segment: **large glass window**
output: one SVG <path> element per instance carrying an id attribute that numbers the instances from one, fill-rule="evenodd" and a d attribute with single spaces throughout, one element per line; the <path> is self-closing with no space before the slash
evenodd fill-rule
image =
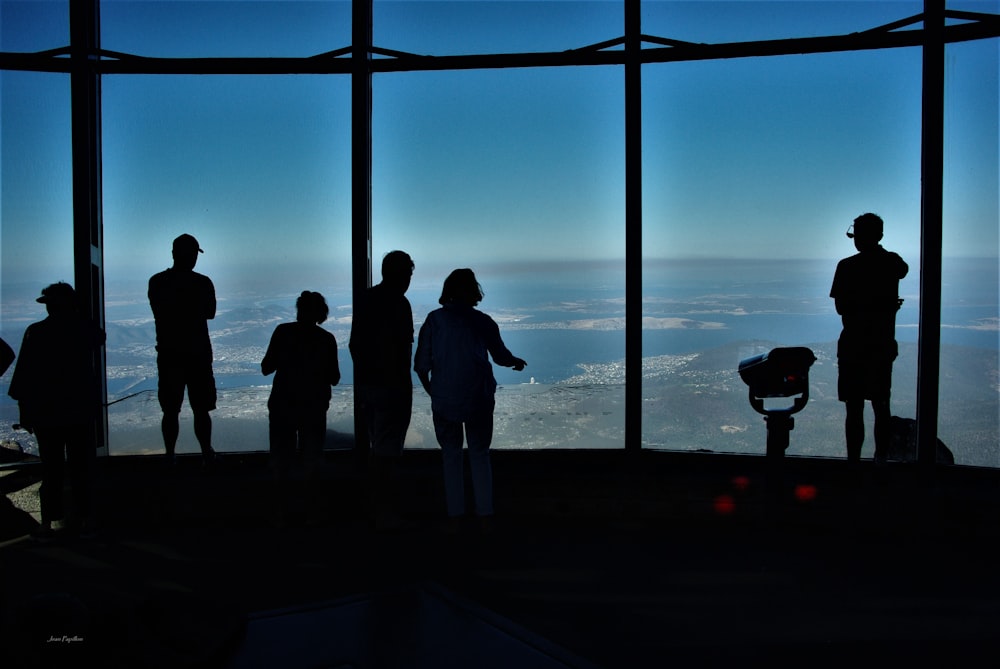
<path id="1" fill-rule="evenodd" d="M 796 418 L 789 455 L 843 456 L 843 407 L 837 399 L 836 341 L 841 327 L 829 293 L 837 260 L 857 252 L 845 233 L 853 218 L 866 211 L 878 212 L 886 221 L 885 247 L 900 253 L 913 269 L 900 288 L 905 301 L 896 329 L 902 353 L 894 368 L 893 412 L 913 418 L 915 408 L 915 355 L 920 237 L 920 50 L 913 49 L 648 66 L 644 71 L 643 445 L 653 448 L 763 453 L 766 445 L 766 424 L 748 403 L 748 390 L 737 373 L 740 360 L 780 346 L 812 347 L 818 359 L 811 371 L 811 402 Z"/>
<path id="2" fill-rule="evenodd" d="M 621 1 L 566 0 L 557 2 L 490 1 L 468 0 L 448 1 L 374 0 L 373 41 L 375 46 L 423 55 L 451 55 L 563 51 L 621 37 L 623 33 L 623 5 Z"/>
<path id="3" fill-rule="evenodd" d="M 952 451 L 958 464 L 1000 467 L 1000 394 L 998 390 L 998 355 L 1000 351 L 1000 312 L 998 254 L 1000 161 L 998 157 L 998 89 L 998 52 L 995 40 L 948 45 L 946 53 L 945 159 L 941 337 L 942 343 L 939 391 L 939 440 Z"/>
<path id="4" fill-rule="evenodd" d="M 214 280 L 219 312 L 209 324 L 219 396 L 213 439 L 218 450 L 267 450 L 267 397 L 272 377 L 262 377 L 259 365 L 275 325 L 295 319 L 295 298 L 305 289 L 324 294 L 331 311 L 325 326 L 338 340 L 344 377 L 331 405 L 328 428 L 337 436 L 353 433 L 350 356 L 346 353 L 350 319 L 350 179 L 349 82 L 344 77 L 119 77 L 104 80 L 104 191 L 109 395 L 114 404 L 109 411 L 111 453 L 159 451 L 159 408 L 156 397 L 155 333 L 146 293 L 149 276 L 170 266 L 172 240 L 183 232 L 195 235 L 204 250 L 195 269 Z M 182 423 L 178 452 L 198 451 L 190 424 Z M 191 420 L 186 402 L 181 421 Z"/>
<path id="5" fill-rule="evenodd" d="M 739 2 L 692 0 L 642 0 L 642 25 L 644 34 L 690 42 L 711 44 L 851 34 L 884 25 L 919 14 L 924 10 L 922 1 L 902 0 L 851 2 L 836 0 L 787 1 L 783 0 L 754 0 Z"/>
<path id="6" fill-rule="evenodd" d="M 65 1 L 53 1 L 49 2 L 0 0 L 0 52 L 17 52 L 28 53 L 64 47 L 69 44 L 69 3 Z"/>
<path id="7" fill-rule="evenodd" d="M 843 456 L 843 406 L 837 401 L 836 339 L 841 325 L 828 296 L 836 261 L 854 252 L 843 232 L 858 213 L 875 210 L 887 221 L 884 244 L 910 262 L 896 325 L 901 352 L 894 369 L 893 414 L 915 417 L 920 254 L 920 48 L 654 64 L 643 67 L 642 446 L 665 449 L 763 452 L 766 432 L 736 371 L 740 360 L 777 346 L 807 345 L 815 351 L 810 403 L 795 422 L 790 454 Z M 510 348 L 530 363 L 522 374 L 498 367 L 497 447 L 620 447 L 624 432 L 624 75 L 622 66 L 381 73 L 373 76 L 373 266 L 391 249 L 409 250 L 418 265 L 409 294 L 418 326 L 436 303 L 443 279 L 454 267 L 473 267 L 487 292 L 481 308 L 497 320 Z M 349 445 L 353 429 L 350 356 L 351 174 L 350 79 L 346 76 L 108 76 L 102 77 L 104 226 L 112 453 L 159 450 L 154 335 L 145 287 L 150 275 L 170 265 L 170 241 L 181 232 L 195 233 L 206 250 L 197 267 L 215 280 L 220 309 L 211 326 L 220 396 L 216 434 L 218 448 L 265 449 L 267 385 L 257 367 L 275 323 L 293 318 L 295 296 L 306 288 L 326 294 L 344 376 L 331 407 L 331 431 Z M 994 39 L 947 46 L 943 305 L 939 435 L 961 464 L 1000 466 L 997 379 L 1000 253 L 998 234 L 997 49 Z M 0 334 L 16 347 L 25 326 L 45 314 L 33 300 L 44 284 L 73 278 L 68 75 L 0 72 Z M 107 0 L 101 3 L 101 44 L 104 49 L 154 57 L 309 57 L 351 45 L 350 1 L 178 2 Z M 503 2 L 374 1 L 373 40 L 375 47 L 437 56 L 560 51 L 617 39 L 624 33 L 624 6 L 618 1 Z M 647 0 L 641 3 L 642 33 L 692 42 L 717 43 L 850 34 L 921 14 L 923 2 L 738 2 Z M 68 45 L 68 2 L 0 2 L 0 53 L 29 53 Z M 433 446 L 429 402 L 418 384 L 409 446 Z M 950 8 L 996 13 L 998 2 L 949 2 Z M 183 426 L 180 450 L 196 450 L 190 428 Z M 0 391 L 0 410 L 14 423 L 13 404 Z"/>
<path id="8" fill-rule="evenodd" d="M 351 3 L 343 0 L 276 1 L 172 2 L 138 0 L 101 2 L 102 47 L 108 50 L 153 57 L 308 57 L 349 46 L 351 42 Z"/>
<path id="9" fill-rule="evenodd" d="M 46 317 L 45 307 L 35 301 L 45 286 L 60 281 L 74 283 L 72 215 L 71 140 L 69 105 L 69 80 L 68 75 L 2 71 L 0 75 L 0 335 L 17 353 L 27 326 Z M 12 366 L 0 379 L 0 441 L 19 445 L 29 453 L 38 454 L 34 437 L 12 427 L 18 420 L 17 404 L 6 395 L 13 370 Z"/>
<path id="10" fill-rule="evenodd" d="M 511 351 L 529 362 L 523 373 L 496 367 L 498 383 L 495 446 L 513 448 L 623 446 L 624 273 L 622 72 L 613 68 L 576 68 L 564 70 L 515 70 L 380 75 L 375 79 L 373 102 L 373 243 L 375 259 L 395 247 L 408 251 L 417 266 L 409 296 L 418 328 L 428 312 L 436 307 L 443 280 L 453 268 L 473 267 L 486 293 L 480 308 L 496 320 Z M 409 445 L 435 446 L 428 399 L 418 383 Z"/>

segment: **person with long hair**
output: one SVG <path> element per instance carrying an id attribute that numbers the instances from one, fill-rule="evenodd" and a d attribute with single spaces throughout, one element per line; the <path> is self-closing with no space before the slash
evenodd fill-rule
<path id="1" fill-rule="evenodd" d="M 269 421 L 269 437 L 272 465 L 277 476 L 282 514 L 287 513 L 291 489 L 290 474 L 297 452 L 301 450 L 304 466 L 305 492 L 309 497 L 310 514 L 316 512 L 319 501 L 319 477 L 326 434 L 327 414 L 332 395 L 331 387 L 339 383 L 341 375 L 339 367 L 337 343 L 334 335 L 319 326 L 328 318 L 329 308 L 322 294 L 304 290 L 296 301 L 296 322 L 278 324 L 273 333 L 261 365 L 262 374 L 276 374 L 268 401 Z"/>
<path id="2" fill-rule="evenodd" d="M 527 363 L 511 353 L 502 340 L 498 325 L 491 317 L 475 308 L 483 298 L 483 292 L 472 269 L 456 269 L 445 280 L 439 302 L 442 306 L 429 314 L 420 329 L 414 361 L 414 368 L 423 387 L 431 398 L 435 434 L 443 454 L 446 508 L 450 530 L 457 529 L 465 512 L 465 498 L 463 474 L 463 433 L 468 446 L 476 515 L 484 529 L 488 528 L 494 513 L 490 448 L 492 440 L 496 382 L 490 361 L 521 372 Z"/>

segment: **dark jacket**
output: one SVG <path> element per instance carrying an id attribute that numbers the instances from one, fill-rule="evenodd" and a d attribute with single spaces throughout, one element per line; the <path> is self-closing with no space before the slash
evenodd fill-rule
<path id="1" fill-rule="evenodd" d="M 38 427 L 58 427 L 86 424 L 97 415 L 101 406 L 100 378 L 94 366 L 95 354 L 104 341 L 104 333 L 90 322 L 75 315 L 48 316 L 42 321 L 30 325 L 25 332 L 8 393 L 19 404 L 21 425 L 30 429 Z"/>
<path id="2" fill-rule="evenodd" d="M 267 407 L 272 411 L 295 412 L 326 411 L 332 395 L 331 386 L 337 385 L 340 380 L 337 345 L 334 335 L 314 323 L 295 322 L 278 325 L 273 333 L 266 353 L 261 363 L 262 374 L 276 373 Z"/>

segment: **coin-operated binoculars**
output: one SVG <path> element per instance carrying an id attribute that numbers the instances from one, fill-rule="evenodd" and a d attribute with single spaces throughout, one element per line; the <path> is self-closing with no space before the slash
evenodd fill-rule
<path id="1" fill-rule="evenodd" d="M 793 414 L 802 410 L 808 402 L 808 371 L 817 358 L 809 348 L 801 347 L 774 348 L 770 352 L 744 359 L 739 365 L 740 376 L 749 387 L 749 401 L 754 410 L 765 416 L 768 431 L 766 456 L 770 460 L 781 459 L 789 444 L 789 434 L 794 426 Z M 765 408 L 765 400 L 774 398 L 794 398 L 791 406 L 779 408 Z"/>

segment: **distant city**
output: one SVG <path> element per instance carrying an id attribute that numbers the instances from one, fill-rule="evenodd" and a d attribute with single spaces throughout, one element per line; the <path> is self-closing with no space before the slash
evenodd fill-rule
<path id="1" fill-rule="evenodd" d="M 683 291 L 669 290 L 670 276 L 648 276 L 657 292 L 644 300 L 642 443 L 647 448 L 763 454 L 766 441 L 766 424 L 747 402 L 747 390 L 736 371 L 740 360 L 778 346 L 811 346 L 818 359 L 810 374 L 810 404 L 797 416 L 788 454 L 821 457 L 843 457 L 843 407 L 836 397 L 836 341 L 840 322 L 827 295 L 829 277 L 813 263 L 782 264 L 785 280 L 775 284 L 771 265 L 730 267 L 730 274 L 709 273 L 710 278 L 685 282 Z M 510 349 L 529 362 L 523 373 L 498 368 L 495 447 L 519 449 L 556 448 L 621 448 L 624 436 L 624 300 L 612 287 L 540 290 L 544 276 L 481 276 L 488 294 L 480 308 L 494 316 Z M 994 296 L 944 306 L 939 435 L 960 464 L 1000 467 L 1000 404 L 997 302 Z M 210 323 L 220 401 L 215 413 L 215 442 L 219 450 L 266 450 L 268 377 L 260 375 L 259 364 L 274 326 L 294 317 L 294 290 L 283 294 L 231 297 L 220 295 L 219 316 Z M 155 344 L 151 314 L 142 291 L 120 292 L 109 286 L 107 314 L 110 453 L 161 453 L 156 385 Z M 328 415 L 329 447 L 350 447 L 353 437 L 353 373 L 347 348 L 351 313 L 344 293 L 327 292 L 332 316 L 325 325 L 338 339 L 344 381 L 335 391 Z M 894 373 L 893 414 L 915 418 L 917 300 L 909 284 L 896 331 L 902 348 Z M 24 326 L 45 316 L 33 299 L 37 287 L 19 291 L 4 286 L 3 337 L 17 349 Z M 416 383 L 414 410 L 407 448 L 435 448 L 429 399 Z M 0 378 L 0 441 L 33 451 L 33 438 L 11 428 L 18 418 L 15 404 L 5 395 L 11 372 Z M 415 289 L 410 294 L 418 330 L 425 314 L 436 306 L 436 291 Z M 190 429 L 183 429 L 178 452 L 197 452 Z M 966 279 L 982 293 L 984 285 L 973 276 Z"/>

